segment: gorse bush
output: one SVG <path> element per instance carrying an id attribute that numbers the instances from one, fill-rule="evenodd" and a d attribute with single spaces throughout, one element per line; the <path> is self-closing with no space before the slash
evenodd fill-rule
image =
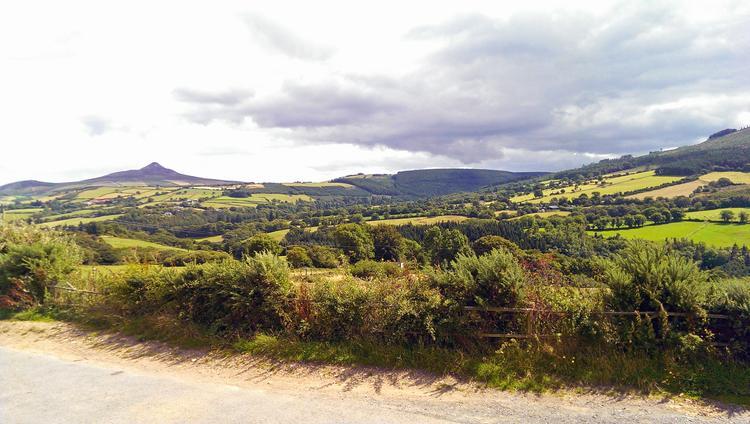
<path id="1" fill-rule="evenodd" d="M 373 307 L 373 303 L 378 301 L 374 295 L 374 288 L 360 281 L 348 278 L 335 283 L 328 280 L 319 280 L 312 284 L 306 284 L 299 294 L 298 302 L 301 306 L 297 331 L 300 336 L 310 339 L 339 341 L 362 337 L 372 331 L 365 326 L 374 324 L 368 315 L 368 310 Z"/>
<path id="2" fill-rule="evenodd" d="M 102 275 L 97 283 L 101 291 L 107 294 L 105 300 L 121 314 L 126 315 L 141 315 L 158 312 L 167 306 L 168 302 L 173 298 L 174 282 L 178 277 L 177 271 L 171 269 L 153 266 L 145 266 L 131 265 L 127 271 L 121 274 L 109 273 Z"/>
<path id="3" fill-rule="evenodd" d="M 120 276 L 111 290 L 112 295 L 108 301 L 127 314 L 142 315 L 153 313 L 169 313 L 203 326 L 215 334 L 251 334 L 259 330 L 281 330 L 288 318 L 288 311 L 292 302 L 292 286 L 289 280 L 288 266 L 284 260 L 269 253 L 261 253 L 240 261 L 228 259 L 222 262 L 214 262 L 201 265 L 189 265 L 179 272 L 166 269 L 136 267 Z"/>
<path id="4" fill-rule="evenodd" d="M 708 308 L 710 312 L 729 315 L 731 318 L 728 329 L 734 337 L 730 341 L 733 352 L 737 355 L 746 359 L 750 358 L 750 285 L 746 280 L 742 281 L 733 280 L 720 283 L 716 283 L 711 287 L 708 297 Z"/>
<path id="5" fill-rule="evenodd" d="M 526 276 L 525 272 L 514 256 L 505 249 L 495 249 L 484 255 L 478 256 L 471 254 L 460 254 L 451 264 L 449 271 L 437 271 L 432 276 L 434 283 L 449 300 L 461 305 L 471 304 L 501 306 L 517 306 L 523 298 Z"/>
<path id="6" fill-rule="evenodd" d="M 619 254 L 604 272 L 603 278 L 612 290 L 611 305 L 615 310 L 664 310 L 699 313 L 704 312 L 703 305 L 706 300 L 707 286 L 707 274 L 699 269 L 695 263 L 668 251 L 663 247 L 647 242 L 633 242 Z"/>
<path id="7" fill-rule="evenodd" d="M 0 223 L 0 296 L 4 296 L 0 303 L 0 307 L 13 307 L 31 303 L 43 304 L 47 299 L 50 287 L 58 283 L 63 283 L 82 261 L 81 251 L 69 237 L 57 232 L 44 230 L 31 226 Z"/>
<path id="8" fill-rule="evenodd" d="M 380 262 L 372 260 L 363 260 L 356 263 L 349 268 L 352 275 L 359 278 L 368 279 L 390 277 L 396 277 L 402 274 L 402 271 L 399 264 L 392 262 Z"/>
<path id="9" fill-rule="evenodd" d="M 194 322 L 207 326 L 215 333 L 227 333 L 250 334 L 261 329 L 268 330 L 277 330 L 281 329 L 285 319 L 291 293 L 291 286 L 288 276 L 288 266 L 283 260 L 269 253 L 261 253 L 241 261 L 229 261 L 186 270 L 178 279 L 175 289 L 175 301 L 180 305 L 180 309 Z"/>
<path id="10" fill-rule="evenodd" d="M 301 285 L 297 301 L 297 308 L 299 321 L 296 327 L 296 334 L 306 339 L 339 341 L 362 339 L 392 343 L 404 343 L 417 340 L 433 341 L 441 337 L 441 329 L 445 329 L 450 318 L 448 314 L 440 292 L 423 279 L 407 277 L 365 281 L 349 278 L 334 282 L 326 279 L 320 279 Z"/>
<path id="11" fill-rule="evenodd" d="M 601 277 L 610 289 L 606 305 L 612 309 L 622 311 L 656 311 L 657 315 L 638 315 L 634 317 L 613 318 L 617 334 L 618 343 L 629 348 L 658 349 L 667 346 L 678 346 L 687 334 L 696 334 L 702 337 L 709 337 L 705 320 L 707 295 L 709 286 L 707 273 L 700 270 L 695 263 L 668 250 L 662 246 L 650 243 L 636 241 L 631 243 L 611 261 L 606 262 Z M 685 312 L 690 314 L 688 319 L 670 320 L 667 312 Z"/>

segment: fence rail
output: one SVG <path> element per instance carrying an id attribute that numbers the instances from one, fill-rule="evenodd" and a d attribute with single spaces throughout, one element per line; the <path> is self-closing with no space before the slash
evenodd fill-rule
<path id="1" fill-rule="evenodd" d="M 547 338 L 559 338 L 563 337 L 563 333 L 545 334 L 535 334 L 534 329 L 534 319 L 540 314 L 564 316 L 573 314 L 573 312 L 567 311 L 553 311 L 531 308 L 520 308 L 489 306 L 465 306 L 463 309 L 467 311 L 516 314 L 527 314 L 526 333 L 502 333 L 488 332 L 479 334 L 480 338 L 532 339 Z M 660 315 L 660 311 L 590 311 L 589 314 L 603 316 L 645 316 L 652 317 Z M 684 312 L 673 312 L 665 311 L 667 316 L 678 317 L 687 317 L 696 316 L 696 314 Z M 706 314 L 706 318 L 717 320 L 727 320 L 732 318 L 730 316 L 722 314 Z M 714 345 L 719 346 L 726 346 L 726 343 L 715 342 Z"/>
<path id="2" fill-rule="evenodd" d="M 550 311 L 531 308 L 515 308 L 488 306 L 484 307 L 480 306 L 465 306 L 463 310 L 472 311 L 497 312 L 500 313 L 545 313 L 555 315 L 569 315 L 573 312 L 565 311 Z M 591 315 L 629 316 L 645 315 L 650 316 L 658 316 L 660 312 L 656 311 L 590 311 Z M 666 312 L 667 316 L 683 317 L 694 316 L 694 314 L 682 312 Z M 730 319 L 729 315 L 717 314 L 707 314 L 706 317 L 714 319 Z"/>
<path id="3" fill-rule="evenodd" d="M 60 290 L 77 293 L 88 294 L 100 295 L 104 296 L 104 293 L 94 291 L 79 289 L 73 286 L 69 283 L 65 283 L 65 285 L 59 284 L 50 287 L 51 289 L 56 290 Z"/>

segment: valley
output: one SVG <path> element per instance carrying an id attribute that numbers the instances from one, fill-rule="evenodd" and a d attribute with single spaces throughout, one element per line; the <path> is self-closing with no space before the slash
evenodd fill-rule
<path id="1" fill-rule="evenodd" d="M 187 176 L 153 163 L 143 168 L 70 183 L 17 182 L 2 186 L 0 238 L 5 243 L 0 256 L 1 301 L 25 312 L 1 312 L 13 318 L 71 316 L 143 338 L 190 346 L 215 346 L 269 358 L 417 368 L 439 373 L 454 372 L 498 388 L 546 390 L 570 385 L 633 387 L 652 392 L 656 380 L 664 393 L 689 393 L 708 398 L 731 396 L 739 403 L 750 404 L 743 354 L 747 345 L 745 300 L 750 287 L 750 171 L 734 165 L 750 141 L 746 129 L 696 145 L 639 157 L 627 157 L 554 173 L 531 173 L 462 169 L 428 169 L 385 174 L 357 174 L 322 182 L 239 182 Z M 719 354 L 700 353 L 711 369 L 671 356 L 674 349 L 687 349 L 687 343 L 701 343 L 709 353 L 718 348 L 738 359 L 727 362 Z M 691 329 L 676 319 L 655 326 L 651 320 L 660 308 L 676 317 L 716 316 L 733 322 L 730 328 L 713 319 L 701 320 Z M 548 344 L 562 350 L 555 356 L 511 340 L 548 339 L 588 341 L 583 345 Z M 629 345 L 648 346 L 659 354 L 644 356 L 622 348 Z M 511 339 L 508 350 L 492 350 L 494 337 Z M 632 378 L 646 369 L 655 371 L 636 383 Z M 680 338 L 667 339 L 667 328 Z M 657 365 L 666 356 L 671 366 Z M 507 315 L 492 316 L 497 307 Z M 456 348 L 458 342 L 478 346 Z M 650 320 L 639 321 L 642 310 Z M 660 280 L 658 288 L 645 286 Z"/>

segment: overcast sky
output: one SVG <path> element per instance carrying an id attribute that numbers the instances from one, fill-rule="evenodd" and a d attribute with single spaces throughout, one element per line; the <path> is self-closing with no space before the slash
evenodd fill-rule
<path id="1" fill-rule="evenodd" d="M 22 179 L 73 180 L 143 166 L 153 161 L 185 173 L 207 177 L 252 181 L 317 181 L 357 172 L 382 172 L 431 167 L 475 167 L 514 170 L 559 170 L 604 158 L 694 143 L 723 128 L 750 125 L 750 1 L 609 2 L 525 1 L 513 6 L 497 1 L 335 1 L 198 1 L 23 1 L 4 1 L 0 6 L 0 184 Z"/>

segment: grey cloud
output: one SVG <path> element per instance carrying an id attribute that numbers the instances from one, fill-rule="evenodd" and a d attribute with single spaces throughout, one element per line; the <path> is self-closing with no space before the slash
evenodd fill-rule
<path id="1" fill-rule="evenodd" d="M 668 146 L 685 145 L 724 127 L 735 125 L 740 112 L 750 112 L 750 76 L 746 54 L 750 47 L 750 38 L 745 29 L 750 20 L 749 16 L 736 16 L 726 25 L 692 26 L 666 7 L 632 10 L 625 8 L 605 18 L 581 15 L 521 15 L 498 21 L 479 15 L 460 17 L 442 24 L 414 29 L 405 35 L 405 42 L 438 41 L 442 47 L 424 60 L 416 71 L 398 79 L 382 75 L 332 75 L 329 80 L 304 85 L 288 83 L 278 94 L 255 98 L 243 104 L 196 110 L 202 119 L 253 120 L 258 126 L 283 130 L 291 138 L 311 142 L 328 142 L 387 147 L 449 157 L 465 163 L 512 163 L 506 149 L 523 149 L 542 163 L 557 166 L 591 158 L 588 154 L 609 155 L 645 152 Z M 567 159 L 557 161 L 540 152 L 557 152 Z"/>
<path id="2" fill-rule="evenodd" d="M 324 60 L 330 57 L 333 53 L 333 49 L 307 41 L 296 35 L 291 31 L 278 24 L 259 15 L 246 15 L 245 20 L 248 27 L 260 42 L 272 49 L 282 53 L 290 57 L 305 60 Z"/>
<path id="3" fill-rule="evenodd" d="M 88 133 L 93 136 L 98 136 L 104 134 L 112 129 L 110 121 L 104 118 L 97 116 L 92 116 L 81 117 L 81 122 L 85 127 Z"/>

